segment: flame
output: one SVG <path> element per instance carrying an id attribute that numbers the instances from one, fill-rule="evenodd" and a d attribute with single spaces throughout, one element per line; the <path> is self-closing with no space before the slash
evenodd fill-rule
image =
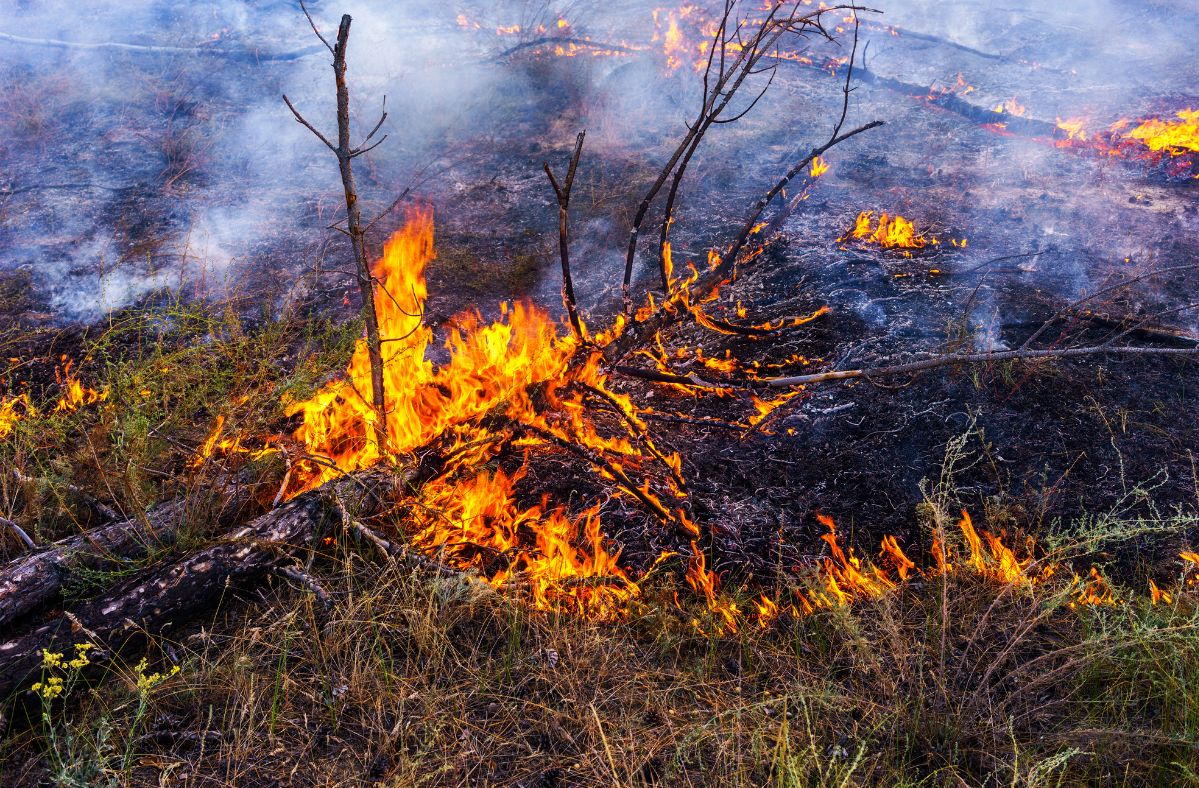
<path id="1" fill-rule="evenodd" d="M 919 249 L 936 242 L 917 232 L 911 221 L 897 214 L 892 216 L 885 212 L 881 213 L 876 225 L 873 220 L 874 211 L 861 211 L 856 218 L 854 227 L 838 240 L 842 242 L 852 239 L 861 240 L 866 243 L 874 243 L 884 248 L 911 249 Z"/>
<path id="2" fill-rule="evenodd" d="M 718 632 L 736 632 L 738 628 L 737 617 L 740 611 L 737 605 L 729 599 L 718 596 L 719 579 L 716 573 L 706 568 L 706 560 L 696 541 L 691 542 L 692 551 L 684 579 L 692 589 L 704 597 L 710 611 L 714 614 Z M 692 623 L 699 628 L 698 621 Z"/>
<path id="3" fill-rule="evenodd" d="M 820 155 L 813 158 L 811 164 L 810 175 L 813 179 L 819 177 L 829 171 L 830 167 L 826 161 Z"/>
<path id="4" fill-rule="evenodd" d="M 514 488 L 525 472 L 524 466 L 510 477 L 501 470 L 485 471 L 460 481 L 431 485 L 423 493 L 419 506 L 412 509 L 417 529 L 411 544 L 458 568 L 472 568 L 485 575 L 495 587 L 516 584 L 529 588 L 537 608 L 571 610 L 585 616 L 613 617 L 639 590 L 616 563 L 620 551 L 610 552 L 605 548 L 597 506 L 572 519 L 562 507 L 550 508 L 544 500 L 541 505 L 522 509 L 515 501 Z M 532 542 L 521 537 L 522 528 L 536 533 Z"/>
<path id="5" fill-rule="evenodd" d="M 1066 132 L 1068 140 L 1072 140 L 1087 141 L 1087 133 L 1084 128 L 1085 124 L 1085 120 L 1080 118 L 1073 118 L 1064 120 L 1059 117 L 1056 120 L 1056 127 Z"/>
<path id="6" fill-rule="evenodd" d="M 73 361 L 67 361 L 61 373 L 56 369 L 56 380 L 65 390 L 53 408 L 53 412 L 58 413 L 70 412 L 85 406 L 106 400 L 108 396 L 107 389 L 98 391 L 82 384 L 72 372 Z"/>
<path id="7" fill-rule="evenodd" d="M 288 404 L 287 415 L 302 415 L 303 423 L 294 436 L 323 463 L 303 463 L 289 495 L 311 489 L 343 473 L 367 468 L 387 458 L 411 452 L 456 426 L 480 416 L 534 383 L 558 376 L 574 347 L 572 339 L 560 337 L 550 315 L 527 303 L 503 304 L 499 321 L 487 324 L 476 311 L 458 316 L 445 344 L 450 356 L 447 363 L 437 370 L 425 356 L 434 336 L 421 320 L 427 293 L 423 267 L 434 258 L 432 211 L 424 207 L 409 210 L 406 225 L 389 240 L 373 272 L 380 284 L 375 300 L 381 337 L 387 410 L 387 447 L 379 447 L 374 432 L 376 416 L 370 400 L 372 389 L 368 348 L 364 338 L 357 343 L 344 380 L 333 381 L 308 400 Z"/>
<path id="8" fill-rule="evenodd" d="M 825 588 L 829 594 L 815 597 L 816 606 L 827 606 L 831 600 L 839 605 L 847 605 L 856 597 L 876 597 L 888 590 L 895 588 L 896 583 L 888 577 L 884 571 L 871 564 L 865 564 L 853 554 L 852 547 L 847 552 L 838 545 L 835 524 L 832 518 L 818 513 L 817 520 L 828 529 L 828 533 L 821 536 L 830 549 L 831 555 L 822 561 L 822 571 Z"/>
<path id="9" fill-rule="evenodd" d="M 1011 98 L 997 105 L 993 110 L 997 114 L 1009 114 L 1018 117 L 1024 117 L 1027 113 L 1027 108 L 1019 103 L 1016 98 Z"/>
<path id="10" fill-rule="evenodd" d="M 1199 586 L 1199 552 L 1191 551 L 1181 551 L 1180 558 L 1194 565 L 1187 570 L 1192 570 L 1196 573 L 1185 581 L 1188 586 Z"/>
<path id="11" fill-rule="evenodd" d="M 70 413 L 83 407 L 108 400 L 108 389 L 96 390 L 82 383 L 72 372 L 73 362 L 63 356 L 64 366 L 55 370 L 56 381 L 64 390 L 49 411 L 51 413 Z M 27 392 L 16 395 L 8 395 L 0 396 L 0 439 L 5 438 L 12 433 L 18 423 L 42 415 L 34 405 Z"/>
<path id="12" fill-rule="evenodd" d="M 1171 604 L 1173 599 L 1170 593 L 1159 588 L 1155 582 L 1150 578 L 1148 581 L 1148 585 L 1151 596 L 1151 602 L 1153 605 L 1162 604 Z"/>
<path id="13" fill-rule="evenodd" d="M 563 507 L 518 505 L 516 487 L 526 473 L 526 464 L 511 473 L 483 468 L 498 437 L 482 423 L 482 417 L 495 410 L 536 432 L 509 436 L 525 447 L 553 441 L 585 447 L 604 459 L 595 461 L 597 471 L 626 494 L 638 498 L 665 521 L 698 535 L 680 502 L 685 496 L 679 455 L 661 452 L 649 434 L 641 412 L 626 395 L 609 390 L 600 368 L 602 353 L 592 350 L 582 363 L 567 367 L 580 345 L 546 313 L 529 303 L 501 304 L 499 319 L 487 323 L 476 310 L 455 316 L 445 344 L 448 359 L 438 368 L 426 356 L 434 334 L 421 320 L 427 293 L 423 269 L 435 257 L 433 215 L 429 208 L 412 208 L 405 224 L 388 242 L 372 272 L 379 284 L 375 298 L 382 348 L 386 417 L 386 445 L 378 445 L 369 356 L 366 340 L 358 341 L 343 379 L 331 382 L 307 400 L 287 403 L 286 413 L 303 417 L 294 435 L 308 455 L 293 462 L 289 498 L 348 472 L 397 461 L 445 435 L 451 451 L 465 451 L 441 477 L 425 484 L 411 513 L 413 546 L 457 569 L 477 572 L 495 587 L 519 587 L 539 608 L 570 610 L 590 617 L 616 616 L 640 590 L 618 565 L 619 552 L 606 549 L 597 506 L 572 517 Z M 591 392 L 620 415 L 625 435 L 603 435 L 589 415 L 583 392 Z M 666 493 L 632 482 L 627 473 L 648 457 L 667 470 Z M 221 417 L 198 453 L 202 456 L 227 447 L 245 450 L 236 438 L 220 440 L 225 418 Z M 529 390 L 537 384 L 548 408 L 536 407 Z"/>
<path id="14" fill-rule="evenodd" d="M 1114 591 L 1096 567 L 1091 566 L 1088 577 L 1084 582 L 1075 575 L 1072 582 L 1075 587 L 1073 594 L 1075 599 L 1074 604 L 1085 606 L 1113 606 L 1119 604 Z"/>
<path id="15" fill-rule="evenodd" d="M 977 573 L 1007 584 L 1021 584 L 1029 582 L 1025 572 L 1032 559 L 1019 560 L 1000 538 L 986 531 L 982 531 L 982 539 L 975 527 L 967 510 L 962 510 L 962 517 L 958 524 L 970 551 L 969 561 Z M 982 549 L 984 539 L 987 544 L 987 550 Z"/>
<path id="16" fill-rule="evenodd" d="M 759 627 L 764 629 L 769 627 L 777 618 L 779 614 L 779 608 L 777 603 L 763 593 L 755 604 L 758 622 Z"/>
<path id="17" fill-rule="evenodd" d="M 16 424 L 25 418 L 35 413 L 27 393 L 14 396 L 5 396 L 0 399 L 0 439 L 6 438 L 15 428 Z"/>
<path id="18" fill-rule="evenodd" d="M 899 546 L 894 536 L 889 535 L 882 538 L 880 557 L 888 559 L 894 563 L 901 581 L 906 581 L 910 572 L 916 567 L 915 563 L 909 559 Z"/>
<path id="19" fill-rule="evenodd" d="M 1190 152 L 1199 152 L 1199 109 L 1186 109 L 1176 113 L 1177 120 L 1146 119 L 1125 136 L 1137 140 L 1144 144 L 1150 151 L 1167 153 L 1171 156 L 1178 156 Z"/>

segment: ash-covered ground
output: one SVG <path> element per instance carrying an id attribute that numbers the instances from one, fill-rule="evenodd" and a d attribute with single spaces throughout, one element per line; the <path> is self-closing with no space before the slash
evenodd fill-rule
<path id="1" fill-rule="evenodd" d="M 828 316 L 781 339 L 735 341 L 680 328 L 666 341 L 765 362 L 802 354 L 814 362 L 801 370 L 867 365 L 922 350 L 1014 348 L 1067 303 L 1126 278 L 1195 261 L 1199 235 L 1199 181 L 1164 164 L 1060 144 L 1061 136 L 1003 130 L 979 115 L 929 100 L 942 87 L 982 114 L 1005 102 L 1051 131 L 1059 119 L 1083 119 L 1093 135 L 1121 118 L 1165 117 L 1198 104 L 1199 69 L 1190 53 L 1199 14 L 1185 2 L 951 3 L 910 0 L 889 4 L 862 29 L 864 77 L 854 82 L 848 123 L 887 122 L 828 153 L 830 166 L 769 250 L 726 297 L 764 319 L 830 306 Z M 283 92 L 321 129 L 333 128 L 333 91 L 328 59 L 296 3 L 99 4 L 83 15 L 72 3 L 15 3 L 0 29 L 6 91 L 0 98 L 0 294 L 3 319 L 27 334 L 29 352 L 46 352 L 62 331 L 102 321 L 115 311 L 171 298 L 226 300 L 257 320 L 289 310 L 354 311 L 349 244 L 327 228 L 344 209 L 333 156 L 286 111 Z M 616 3 L 310 3 L 312 15 L 328 35 L 342 12 L 354 14 L 349 76 L 357 127 L 368 131 L 387 95 L 387 142 L 357 162 L 361 194 L 378 211 L 407 189 L 436 208 L 439 257 L 429 268 L 428 321 L 437 326 L 465 307 L 492 313 L 502 299 L 527 296 L 558 310 L 556 210 L 541 162 L 563 168 L 578 130 L 588 134 L 572 209 L 576 288 L 595 327 L 614 312 L 631 214 L 695 112 L 700 87 L 691 56 L 674 65 L 665 47 L 672 19 L 686 35 L 691 12 L 622 0 Z M 1011 521 L 1041 527 L 1116 506 L 1148 511 L 1134 488 L 1149 482 L 1159 508 L 1196 504 L 1194 461 L 1199 429 L 1190 413 L 1199 373 L 1189 360 L 1097 358 L 1048 366 L 939 371 L 878 386 L 829 384 L 805 392 L 768 435 L 663 423 L 664 442 L 681 450 L 701 514 L 729 555 L 751 570 L 802 561 L 819 547 L 815 510 L 831 513 L 872 546 L 883 531 L 913 537 L 922 479 L 938 478 L 947 441 L 971 431 L 980 460 L 958 480 L 977 512 L 999 497 L 1018 502 Z M 675 261 L 700 261 L 741 222 L 749 206 L 788 166 L 826 138 L 840 110 L 843 71 L 827 63 L 849 53 L 848 29 L 837 43 L 808 41 L 812 65 L 782 60 L 768 93 L 741 122 L 714 130 L 689 170 L 672 234 Z M 1129 315 L 1178 310 L 1152 323 L 1145 342 L 1186 345 L 1199 329 L 1188 302 L 1198 276 L 1186 271 L 1145 280 L 1090 305 L 1093 319 L 1054 327 L 1061 343 L 1094 340 Z M 904 255 L 839 240 L 862 210 L 903 214 L 926 233 L 969 242 Z M 711 417 L 728 408 L 632 384 L 673 411 Z M 652 213 L 638 279 L 640 293 L 652 286 Z M 382 219 L 371 241 L 375 249 L 403 219 L 400 210 Z M 626 549 L 628 559 L 653 558 L 658 544 Z"/>

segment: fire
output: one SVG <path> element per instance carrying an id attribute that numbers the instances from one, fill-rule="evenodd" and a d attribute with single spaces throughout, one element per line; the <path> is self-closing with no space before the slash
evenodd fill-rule
<path id="1" fill-rule="evenodd" d="M 975 90 L 974 86 L 968 84 L 965 80 L 963 74 L 959 72 L 954 83 L 950 84 L 940 84 L 939 80 L 934 82 L 930 87 L 930 91 L 926 98 L 930 101 L 935 101 L 945 95 L 958 95 L 963 96 L 967 95 Z"/>
<path id="2" fill-rule="evenodd" d="M 478 313 L 459 315 L 445 345 L 450 355 L 449 362 L 436 370 L 426 356 L 434 334 L 421 321 L 427 293 L 423 267 L 434 258 L 432 211 L 422 208 L 410 210 L 406 226 L 390 239 L 373 272 L 380 282 L 376 303 L 383 349 L 384 383 L 387 406 L 387 447 L 377 445 L 374 427 L 376 416 L 370 403 L 371 379 L 366 339 L 358 340 L 344 379 L 332 382 L 307 401 L 289 403 L 287 415 L 301 414 L 304 422 L 294 435 L 310 453 L 326 462 L 304 464 L 290 495 L 311 489 L 343 473 L 367 468 L 385 459 L 409 453 L 456 426 L 481 416 L 534 383 L 557 377 L 574 348 L 573 340 L 559 336 L 557 327 L 548 314 L 527 303 L 503 304 L 499 321 L 487 325 Z"/>
<path id="3" fill-rule="evenodd" d="M 812 601 L 818 606 L 826 606 L 831 601 L 842 606 L 848 604 L 856 597 L 875 597 L 895 587 L 896 583 L 881 569 L 871 564 L 866 565 L 854 555 L 851 547 L 846 553 L 838 544 L 834 519 L 820 513 L 816 519 L 829 530 L 821 538 L 829 547 L 832 556 L 823 560 L 822 571 L 827 595 L 818 595 Z"/>
<path id="4" fill-rule="evenodd" d="M 27 393 L 14 396 L 5 396 L 0 399 L 0 439 L 7 437 L 15 429 L 16 424 L 34 412 Z"/>
<path id="5" fill-rule="evenodd" d="M 90 405 L 105 401 L 108 397 L 108 389 L 96 390 L 82 383 L 72 371 L 73 362 L 63 356 L 64 367 L 55 369 L 56 382 L 64 390 L 48 412 L 54 414 L 69 413 Z M 8 395 L 0 396 L 0 440 L 11 434 L 19 422 L 40 416 L 42 412 L 34 405 L 28 393 L 24 392 L 18 395 Z"/>
<path id="6" fill-rule="evenodd" d="M 52 411 L 56 413 L 71 412 L 83 406 L 90 405 L 106 400 L 108 395 L 108 390 L 98 391 L 82 384 L 72 373 L 73 361 L 67 361 L 61 372 L 56 369 L 56 380 L 65 389 Z"/>
<path id="7" fill-rule="evenodd" d="M 705 598 L 709 609 L 717 620 L 717 632 L 736 632 L 738 628 L 738 617 L 741 611 L 735 603 L 726 598 L 718 596 L 719 578 L 715 572 L 706 568 L 706 559 L 697 542 L 692 541 L 692 553 L 689 560 L 685 578 L 690 587 Z M 698 627 L 698 622 L 692 622 Z"/>
<path id="8" fill-rule="evenodd" d="M 1057 118 L 1055 127 L 1067 133 L 1067 140 L 1072 140 L 1087 141 L 1087 133 L 1084 128 L 1085 124 L 1085 120 L 1079 118 L 1063 119 Z"/>
<path id="9" fill-rule="evenodd" d="M 485 468 L 495 444 L 510 440 L 516 445 L 573 444 L 594 452 L 596 470 L 626 494 L 637 498 L 663 520 L 698 535 L 698 529 L 674 500 L 684 498 L 680 457 L 662 452 L 649 435 L 641 413 L 627 396 L 608 390 L 598 365 L 602 356 L 594 352 L 568 368 L 579 346 L 545 311 L 527 303 L 501 304 L 499 319 L 487 323 L 476 310 L 457 316 L 445 344 L 448 359 L 439 367 L 427 358 L 434 332 L 422 323 L 426 296 L 425 267 L 435 257 L 433 215 L 429 208 L 410 209 L 405 226 L 390 239 L 372 271 L 379 284 L 375 301 L 381 337 L 386 414 L 386 445 L 378 445 L 369 358 L 365 339 L 357 343 L 344 379 L 333 381 L 307 400 L 287 403 L 286 412 L 304 420 L 294 435 L 307 455 L 293 463 L 287 496 L 294 496 L 344 474 L 385 462 L 401 463 L 416 450 L 448 437 L 451 450 L 467 450 L 441 477 L 425 484 L 408 518 L 413 524 L 412 545 L 457 569 L 477 572 L 495 587 L 516 587 L 527 592 L 539 609 L 563 609 L 601 618 L 616 615 L 639 590 L 617 563 L 619 552 L 606 549 L 597 506 L 575 516 L 545 500 L 539 506 L 521 507 L 515 489 L 527 472 L 524 464 L 513 473 Z M 602 435 L 589 417 L 583 392 L 590 392 L 619 413 L 626 434 Z M 644 459 L 659 463 L 667 472 L 665 494 L 627 476 Z M 219 440 L 225 420 L 221 417 L 199 453 L 242 448 L 236 438 Z M 502 414 L 512 423 L 532 432 L 499 433 L 481 423 L 488 413 Z M 529 389 L 538 385 L 548 409 L 535 405 Z"/>
<path id="10" fill-rule="evenodd" d="M 875 222 L 875 211 L 867 210 L 859 213 L 855 219 L 853 227 L 836 240 L 840 243 L 845 243 L 851 240 L 857 240 L 867 244 L 874 244 L 884 248 L 901 250 L 904 257 L 911 257 L 913 249 L 941 246 L 942 240 L 936 235 L 919 233 L 913 222 L 898 214 L 891 215 L 883 211 Z M 963 249 L 967 247 L 968 239 L 964 237 L 959 239 L 947 239 L 953 247 Z M 935 268 L 933 273 L 940 273 Z"/>
<path id="11" fill-rule="evenodd" d="M 663 54 L 665 55 L 668 72 L 674 72 L 683 64 L 684 60 L 686 47 L 682 31 L 679 24 L 680 17 L 684 18 L 690 15 L 695 10 L 695 6 L 685 6 L 678 11 L 670 10 L 663 14 L 663 9 L 654 9 L 653 16 L 655 31 L 652 41 L 656 42 L 661 41 Z M 664 30 L 662 16 L 665 16 Z"/>
<path id="12" fill-rule="evenodd" d="M 853 239 L 876 244 L 884 248 L 913 249 L 923 248 L 931 243 L 929 239 L 917 232 L 911 221 L 897 214 L 892 216 L 885 212 L 880 214 L 876 224 L 874 220 L 874 211 L 861 211 L 856 218 L 854 227 L 838 240 L 842 242 Z"/>
<path id="13" fill-rule="evenodd" d="M 810 177 L 815 178 L 819 177 L 830 170 L 830 166 L 821 156 L 817 156 L 811 161 Z"/>
<path id="14" fill-rule="evenodd" d="M 1193 109 L 1180 110 L 1176 115 L 1177 120 L 1146 119 L 1125 136 L 1142 142 L 1150 151 L 1176 156 L 1199 152 L 1199 110 Z"/>
<path id="15" fill-rule="evenodd" d="M 1017 99 L 1013 97 L 997 105 L 993 110 L 995 113 L 1004 114 L 1009 114 L 1018 117 L 1024 117 L 1027 113 L 1027 108 L 1023 105 L 1019 103 Z"/>
<path id="16" fill-rule="evenodd" d="M 1114 591 L 1100 572 L 1097 567 L 1091 566 L 1088 577 L 1084 582 L 1075 575 L 1072 582 L 1074 587 L 1073 595 L 1075 600 L 1074 604 L 1088 606 L 1113 606 L 1119 603 Z"/>
<path id="17" fill-rule="evenodd" d="M 1018 560 L 1011 549 L 1004 545 L 1001 538 L 983 530 L 981 539 L 968 512 L 963 510 L 959 525 L 970 551 L 970 563 L 977 573 L 1007 584 L 1021 584 L 1028 581 L 1025 571 L 1032 560 Z M 987 550 L 982 549 L 984 538 L 987 544 Z"/>
<path id="18" fill-rule="evenodd" d="M 573 520 L 562 507 L 550 507 L 544 500 L 542 505 L 522 509 L 515 500 L 514 489 L 526 470 L 522 468 L 510 477 L 500 469 L 492 473 L 485 471 L 465 480 L 431 485 L 423 494 L 419 506 L 412 509 L 417 528 L 411 544 L 456 567 L 476 569 L 498 587 L 516 585 L 529 588 L 534 602 L 540 609 L 566 609 L 586 616 L 613 617 L 639 591 L 617 564 L 618 553 L 605 549 L 597 505 Z M 532 542 L 521 537 L 521 529 L 532 530 L 536 536 Z"/>

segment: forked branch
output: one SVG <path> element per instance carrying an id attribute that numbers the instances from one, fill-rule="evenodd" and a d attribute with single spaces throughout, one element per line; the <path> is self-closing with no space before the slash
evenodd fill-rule
<path id="1" fill-rule="evenodd" d="M 569 259 L 569 231 L 568 216 L 570 196 L 585 137 L 585 130 L 577 135 L 575 148 L 569 164 L 565 181 L 560 185 L 547 161 L 542 165 L 554 191 L 558 206 L 559 242 L 562 277 L 562 297 L 571 327 L 577 339 L 581 341 L 585 339 L 584 331 L 578 312 Z"/>

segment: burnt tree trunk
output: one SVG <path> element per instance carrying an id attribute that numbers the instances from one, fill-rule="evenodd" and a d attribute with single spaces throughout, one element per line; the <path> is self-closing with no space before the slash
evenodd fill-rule
<path id="1" fill-rule="evenodd" d="M 0 643 L 0 698 L 33 680 L 42 663 L 41 649 L 64 652 L 74 643 L 92 642 L 108 654 L 140 643 L 150 634 L 156 635 L 173 623 L 182 623 L 202 612 L 212 613 L 229 588 L 247 587 L 261 581 L 268 572 L 295 562 L 294 554 L 312 545 L 326 512 L 321 493 L 314 490 L 254 520 L 209 547 L 116 586 L 100 598 L 85 603 L 18 636 L 12 636 Z"/>

